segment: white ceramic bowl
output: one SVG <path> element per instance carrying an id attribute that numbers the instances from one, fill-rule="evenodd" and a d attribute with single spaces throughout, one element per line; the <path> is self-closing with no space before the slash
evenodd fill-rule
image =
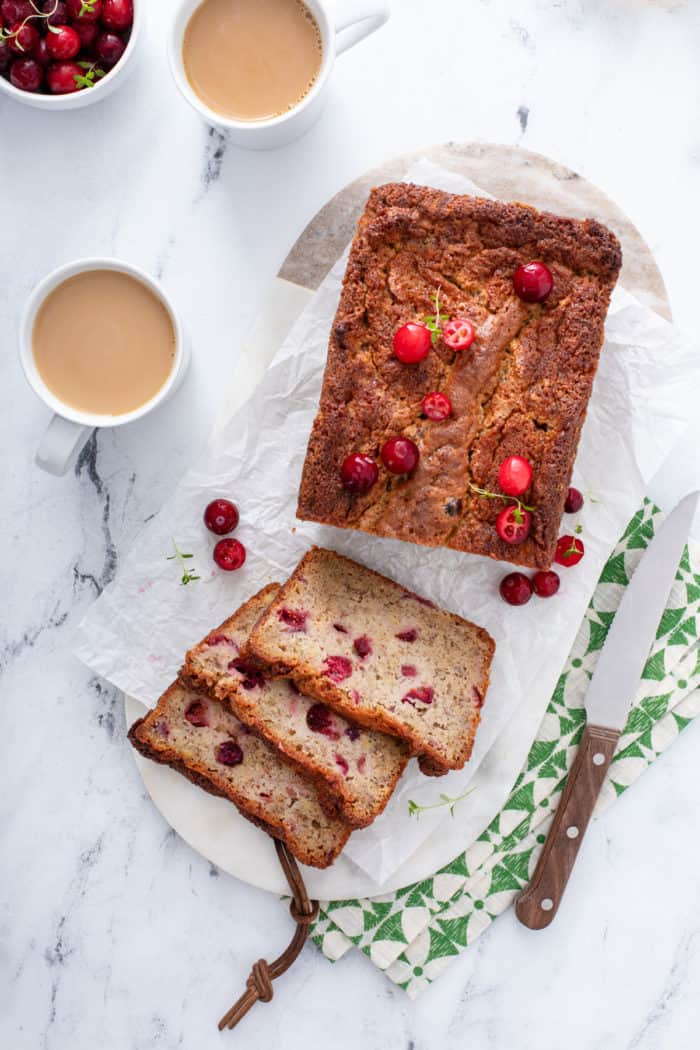
<path id="1" fill-rule="evenodd" d="M 20 90 L 12 85 L 10 81 L 0 76 L 0 95 L 4 95 L 33 108 L 48 110 L 60 110 L 79 109 L 96 103 L 110 95 L 125 78 L 126 73 L 130 71 L 145 15 L 145 0 L 134 0 L 134 17 L 130 39 L 124 53 L 119 61 L 105 77 L 97 81 L 94 86 L 71 94 L 61 95 L 40 94 Z"/>

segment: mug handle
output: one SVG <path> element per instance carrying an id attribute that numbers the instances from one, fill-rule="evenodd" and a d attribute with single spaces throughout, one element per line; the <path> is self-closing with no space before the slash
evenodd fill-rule
<path id="1" fill-rule="evenodd" d="M 65 474 L 73 456 L 86 440 L 91 428 L 66 419 L 58 415 L 54 415 L 45 433 L 38 450 L 35 459 L 36 464 L 42 469 L 56 476 L 61 476 Z"/>
<path id="2" fill-rule="evenodd" d="M 348 0 L 342 0 L 340 12 L 336 15 L 335 22 L 336 44 L 336 55 L 341 54 L 381 27 L 388 20 L 390 12 L 389 0 L 365 0 L 361 3 L 350 4 Z"/>

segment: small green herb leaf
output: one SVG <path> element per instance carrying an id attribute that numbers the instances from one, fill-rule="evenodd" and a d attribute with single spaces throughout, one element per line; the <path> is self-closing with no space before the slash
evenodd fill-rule
<path id="1" fill-rule="evenodd" d="M 170 556 L 166 556 L 166 560 L 177 560 L 182 570 L 181 585 L 186 585 L 190 583 L 201 579 L 202 578 L 193 571 L 189 570 L 185 563 L 187 559 L 191 559 L 195 556 L 189 553 L 184 553 L 180 551 L 174 539 L 172 541 L 174 553 Z"/>
<path id="2" fill-rule="evenodd" d="M 427 805 L 420 805 L 413 800 L 408 800 L 408 811 L 410 817 L 415 815 L 418 819 L 421 813 L 426 811 L 448 806 L 451 817 L 455 816 L 455 809 L 458 803 L 468 797 L 475 788 L 469 788 L 463 794 L 456 797 L 451 797 L 444 794 L 439 795 L 440 801 Z"/>

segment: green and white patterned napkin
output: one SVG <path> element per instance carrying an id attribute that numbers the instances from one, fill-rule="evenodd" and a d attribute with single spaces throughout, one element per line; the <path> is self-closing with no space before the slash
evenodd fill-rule
<path id="1" fill-rule="evenodd" d="M 584 696 L 599 654 L 624 591 L 660 520 L 658 507 L 645 500 L 607 562 L 525 765 L 504 807 L 474 843 L 431 878 L 377 898 L 324 903 L 312 933 L 313 941 L 332 962 L 355 946 L 414 999 L 509 906 L 532 875 L 580 739 L 585 721 Z M 700 712 L 700 652 L 696 646 L 700 630 L 700 577 L 686 549 L 627 723 L 596 810 L 597 815 L 626 790 Z"/>

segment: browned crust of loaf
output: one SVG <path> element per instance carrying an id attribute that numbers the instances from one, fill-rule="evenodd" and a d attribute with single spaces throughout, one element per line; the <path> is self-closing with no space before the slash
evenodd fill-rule
<path id="1" fill-rule="evenodd" d="M 137 720 L 128 731 L 128 738 L 133 747 L 146 758 L 168 766 L 180 773 L 197 786 L 215 796 L 225 798 L 234 804 L 241 815 L 264 830 L 268 834 L 283 841 L 300 862 L 316 868 L 326 868 L 332 865 L 346 844 L 352 830 L 349 826 L 345 835 L 339 839 L 337 847 L 328 854 L 319 854 L 306 848 L 300 840 L 281 824 L 271 822 L 267 817 L 263 808 L 244 798 L 234 791 L 229 786 L 217 785 L 198 763 L 185 761 L 179 753 L 169 748 L 157 749 L 141 738 L 141 731 L 148 720 L 148 716 Z"/>
<path id="2" fill-rule="evenodd" d="M 265 649 L 259 633 L 273 613 L 271 608 L 260 619 L 251 633 L 245 652 L 261 662 L 270 676 L 293 677 L 303 693 L 325 702 L 342 714 L 370 729 L 378 730 L 405 740 L 411 749 L 411 753 L 428 759 L 430 769 L 445 771 L 462 768 L 470 757 L 481 716 L 480 709 L 476 710 L 470 724 L 463 750 L 453 766 L 445 767 L 439 754 L 426 750 L 424 743 L 408 731 L 405 725 L 382 714 L 371 715 L 354 709 L 349 713 L 346 695 L 328 678 L 318 675 L 310 669 L 293 668 L 280 662 Z M 336 552 L 314 546 L 304 556 L 290 578 L 277 594 L 275 602 L 283 602 L 294 583 L 303 574 L 310 559 L 319 551 L 339 562 L 355 567 L 359 565 L 364 571 L 405 594 L 410 593 L 407 589 L 389 578 Z M 490 682 L 490 668 L 495 650 L 495 642 L 486 630 L 455 614 L 435 607 L 434 613 L 462 627 L 468 627 L 476 633 L 485 648 L 486 673 L 479 687 L 485 700 Z M 442 773 L 432 772 L 426 775 L 442 775 Z"/>
<path id="3" fill-rule="evenodd" d="M 354 829 L 358 829 L 369 826 L 385 809 L 410 758 L 410 751 L 406 748 L 405 762 L 397 766 L 396 774 L 387 785 L 381 805 L 369 811 L 366 807 L 360 807 L 349 795 L 341 777 L 330 779 L 326 771 L 306 756 L 301 756 L 282 735 L 269 733 L 265 724 L 251 710 L 242 691 L 232 683 L 221 683 L 217 675 L 194 666 L 194 658 L 206 645 L 206 638 L 187 653 L 181 676 L 198 688 L 202 688 L 216 699 L 228 705 L 236 717 L 251 728 L 262 738 L 274 745 L 281 757 L 313 783 L 317 789 L 321 806 L 329 816 L 340 819 Z M 209 633 L 207 637 L 220 631 L 233 628 L 237 620 L 244 617 L 250 606 L 268 599 L 272 601 L 281 590 L 281 586 L 277 583 L 268 585 L 252 597 L 231 616 Z"/>
<path id="4" fill-rule="evenodd" d="M 401 183 L 381 186 L 372 190 L 351 249 L 339 307 L 333 323 L 319 411 L 311 432 L 296 511 L 300 519 L 356 529 L 430 546 L 444 546 L 538 568 L 548 568 L 553 557 L 579 439 L 598 362 L 609 299 L 621 266 L 621 248 L 615 235 L 597 221 L 564 218 L 520 204 L 484 200 Z M 429 297 L 439 286 L 446 313 L 470 317 L 479 335 L 469 354 L 454 356 L 440 343 L 420 365 L 402 366 L 392 355 L 393 332 L 402 324 L 435 313 Z M 469 484 L 497 491 L 498 465 L 509 454 L 525 455 L 536 470 L 529 500 L 536 509 L 531 537 L 516 547 L 501 542 L 494 527 L 500 504 L 476 496 Z M 512 292 L 512 274 L 519 264 L 540 258 L 554 271 L 555 287 L 545 304 L 525 305 Z M 387 438 L 398 434 L 413 438 L 421 450 L 420 464 L 410 479 L 389 475 L 379 459 L 379 449 Z M 368 454 L 378 462 L 380 479 L 368 494 L 356 496 L 343 489 L 338 468 L 353 451 Z M 439 389 L 449 392 L 456 416 L 441 424 L 420 419 L 420 402 L 428 392 Z"/>

